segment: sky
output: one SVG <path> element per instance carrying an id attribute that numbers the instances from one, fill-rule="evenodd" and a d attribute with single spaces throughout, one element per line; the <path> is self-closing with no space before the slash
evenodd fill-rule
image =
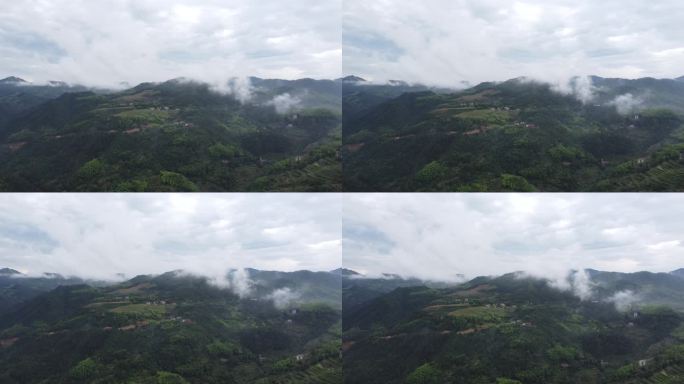
<path id="1" fill-rule="evenodd" d="M 45 272 L 96 279 L 114 279 L 119 272 L 130 278 L 140 274 L 157 274 L 179 269 L 213 278 L 220 277 L 229 269 L 250 267 L 265 270 L 291 271 L 305 269 L 317 271 L 332 270 L 341 267 L 341 196 L 336 194 L 168 194 L 4 194 L 0 200 L 0 267 L 10 267 L 30 275 L 39 275 Z"/>
<path id="2" fill-rule="evenodd" d="M 469 278 L 523 271 L 535 276 L 557 280 L 564 278 L 569 270 L 589 268 L 607 271 L 626 272 L 642 271 L 667 272 L 684 267 L 684 194 L 597 194 L 345 194 L 343 205 L 343 258 L 345 267 L 372 276 L 389 273 L 435 280 L 457 280 L 459 274 Z"/>
<path id="3" fill-rule="evenodd" d="M 463 81 L 473 84 L 485 81 L 500 81 L 523 76 L 551 82 L 563 82 L 573 76 L 597 75 L 607 77 L 637 78 L 642 77 L 672 78 L 684 75 L 684 2 L 673 0 L 646 1 L 640 0 L 531 0 L 521 1 L 499 0 L 426 0 L 418 2 L 395 0 L 345 0 L 343 30 L 344 72 L 380 82 L 393 79 L 436 85 L 459 87 Z"/>
<path id="4" fill-rule="evenodd" d="M 185 0 L 15 0 L 4 2 L 0 10 L 0 77 L 14 75 L 36 83 L 56 80 L 93 86 L 112 87 L 126 81 L 132 85 L 148 81 L 163 81 L 179 77 L 186 77 L 213 83 L 235 77 L 257 76 L 267 78 L 338 78 L 341 74 L 341 0 Z"/>

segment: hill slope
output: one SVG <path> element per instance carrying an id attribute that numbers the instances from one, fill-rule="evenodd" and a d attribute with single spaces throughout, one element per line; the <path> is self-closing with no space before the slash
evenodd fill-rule
<path id="1" fill-rule="evenodd" d="M 684 299 L 680 294 L 675 303 L 667 294 L 684 283 L 684 279 L 669 274 L 622 274 L 586 271 L 591 277 L 591 296 L 583 300 L 568 291 L 559 290 L 549 281 L 511 274 L 494 278 L 482 277 L 456 287 L 439 289 L 424 286 L 402 287 L 363 302 L 352 311 L 344 313 L 343 338 L 345 383 L 354 383 L 633 383 L 680 382 L 684 377 L 684 317 L 681 310 Z M 679 311 L 651 301 L 659 297 L 665 302 L 676 304 Z M 628 286 L 632 291 L 632 300 L 622 304 Z M 346 289 L 345 294 L 354 293 Z"/>
<path id="2" fill-rule="evenodd" d="M 221 93 L 206 84 L 178 79 L 159 84 L 145 83 L 125 91 L 106 94 L 87 92 L 67 92 L 41 103 L 34 103 L 12 117 L 0 132 L 0 190 L 13 191 L 301 191 L 333 191 L 341 189 L 341 166 L 338 156 L 340 141 L 340 85 L 333 81 L 304 79 L 292 81 L 251 78 L 250 99 L 241 103 L 233 93 Z M 34 87 L 11 86 L 17 89 Z"/>
<path id="3" fill-rule="evenodd" d="M 0 380 L 4 383 L 118 383 L 125 382 L 148 383 L 341 383 L 339 288 L 337 296 L 315 297 L 306 294 L 306 289 L 330 292 L 334 286 L 339 287 L 339 277 L 332 274 L 307 272 L 285 273 L 250 270 L 248 275 L 252 282 L 250 293 L 243 296 L 211 284 L 204 278 L 173 272 L 157 276 L 139 276 L 124 283 L 101 287 L 82 285 L 62 286 L 27 301 L 0 316 Z M 289 300 L 282 300 L 282 292 L 300 293 Z"/>
<path id="4" fill-rule="evenodd" d="M 349 117 L 345 116 L 343 153 L 345 189 L 351 191 L 674 191 L 684 189 L 684 117 L 684 83 L 676 80 L 640 79 L 636 80 L 608 79 L 593 77 L 593 99 L 583 104 L 576 96 L 560 92 L 549 85 L 522 79 L 515 79 L 500 83 L 484 83 L 460 92 L 443 93 L 426 90 L 420 92 L 412 91 L 379 102 L 361 101 L 371 107 L 361 111 L 353 106 L 357 101 L 374 97 L 379 91 L 368 85 L 345 84 L 343 105 L 356 112 Z"/>

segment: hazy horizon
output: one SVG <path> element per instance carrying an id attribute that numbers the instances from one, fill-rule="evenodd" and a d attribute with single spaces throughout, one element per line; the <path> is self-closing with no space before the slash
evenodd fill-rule
<path id="1" fill-rule="evenodd" d="M 0 268 L 8 267 L 30 275 L 39 275 L 45 272 L 91 279 L 118 280 L 120 272 L 129 278 L 143 274 L 159 274 L 180 269 L 191 273 L 214 278 L 222 277 L 229 269 L 253 268 L 263 270 L 291 271 L 302 270 L 323 271 L 334 270 L 341 265 L 340 219 L 341 200 L 338 194 L 311 196 L 307 194 L 231 194 L 225 195 L 203 194 L 146 194 L 142 195 L 114 194 L 77 195 L 73 194 L 9 194 L 0 203 Z"/>
<path id="2" fill-rule="evenodd" d="M 681 232 L 684 228 L 678 219 L 684 197 L 673 194 L 652 196 L 645 194 L 621 194 L 619 200 L 612 194 L 554 194 L 550 195 L 502 194 L 455 195 L 447 194 L 364 194 L 344 197 L 343 216 L 343 259 L 345 268 L 371 275 L 390 273 L 432 280 L 457 280 L 460 274 L 469 279 L 479 276 L 499 275 L 519 271 L 554 280 L 565 278 L 568 271 L 590 269 L 614 272 L 670 272 L 684 267 L 679 255 L 684 248 Z"/>
<path id="3" fill-rule="evenodd" d="M 464 81 L 473 84 L 488 81 L 500 81 L 521 76 L 525 76 L 554 83 L 563 83 L 573 76 L 595 75 L 604 77 L 639 78 L 643 77 L 676 78 L 683 75 L 684 49 L 679 38 L 684 31 L 680 21 L 684 13 L 683 5 L 672 0 L 656 4 L 636 1 L 606 1 L 602 2 L 558 0 L 549 1 L 535 0 L 508 2 L 501 0 L 476 1 L 472 0 L 430 0 L 425 3 L 397 5 L 396 0 L 369 2 L 351 0 L 344 3 L 343 30 L 343 71 L 379 81 L 394 79 L 440 86 L 455 86 Z"/>
<path id="4" fill-rule="evenodd" d="M 185 77 L 219 84 L 233 77 L 256 76 L 266 78 L 336 78 L 341 76 L 341 2 L 330 1 L 313 4 L 302 0 L 291 2 L 285 7 L 278 1 L 271 0 L 255 3 L 244 0 L 201 0 L 190 3 L 182 1 L 163 2 L 159 0 L 90 2 L 85 0 L 42 2 L 19 0 L 4 5 L 0 15 L 0 72 L 38 83 L 56 81 L 100 87 L 116 87 L 122 82 L 133 84 L 164 81 L 172 78 Z"/>

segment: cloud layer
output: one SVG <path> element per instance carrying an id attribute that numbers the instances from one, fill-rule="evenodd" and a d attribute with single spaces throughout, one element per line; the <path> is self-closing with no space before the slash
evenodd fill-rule
<path id="1" fill-rule="evenodd" d="M 317 270 L 331 270 L 341 266 L 341 196 L 334 194 L 313 195 L 309 194 L 148 194 L 142 195 L 112 194 L 6 194 L 0 200 L 0 265 L 14 268 L 30 274 L 53 272 L 84 277 L 108 279 L 121 272 L 130 278 L 138 274 L 159 273 L 179 269 L 220 280 L 229 268 L 251 267 L 260 269 L 288 271 L 304 269 Z"/>
<path id="2" fill-rule="evenodd" d="M 665 272 L 684 267 L 684 260 L 681 256 L 684 251 L 684 222 L 680 219 L 684 213 L 684 197 L 679 194 L 359 194 L 344 196 L 343 257 L 345 267 L 372 274 L 393 273 L 431 279 L 454 279 L 459 273 L 471 278 L 482 275 L 496 275 L 516 271 L 524 271 L 533 275 L 563 282 L 571 269 L 595 268 L 601 270 L 628 272 L 644 270 Z"/>
<path id="3" fill-rule="evenodd" d="M 37 82 L 58 80 L 89 85 L 112 86 L 124 81 L 134 85 L 146 81 L 162 81 L 178 77 L 187 77 L 214 83 L 228 78 L 254 75 L 269 78 L 332 78 L 341 75 L 341 0 L 314 1 L 300 0 L 285 2 L 274 0 L 253 1 L 249 0 L 106 0 L 100 1 L 78 0 L 18 0 L 4 3 L 0 12 L 0 76 L 16 75 Z"/>
<path id="4" fill-rule="evenodd" d="M 684 75 L 684 45 L 681 38 L 684 34 L 684 3 L 672 0 L 649 2 L 634 0 L 610 0 L 602 1 L 580 0 L 427 0 L 423 2 L 346 0 L 344 4 L 343 42 L 344 54 L 344 72 L 357 74 L 377 80 L 401 79 L 432 84 L 457 86 L 461 80 L 475 83 L 486 81 L 499 81 L 521 76 L 556 82 L 578 75 L 596 75 L 608 77 L 676 77 Z"/>

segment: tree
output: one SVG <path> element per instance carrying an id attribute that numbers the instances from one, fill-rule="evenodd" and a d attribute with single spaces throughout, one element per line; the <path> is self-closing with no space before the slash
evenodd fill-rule
<path id="1" fill-rule="evenodd" d="M 84 178 L 88 179 L 92 179 L 98 177 L 104 173 L 104 164 L 101 160 L 97 159 L 92 159 L 84 164 L 78 171 L 78 176 Z"/>
<path id="2" fill-rule="evenodd" d="M 162 371 L 158 371 L 157 374 L 157 384 L 189 384 L 183 377 L 175 373 Z"/>
<path id="3" fill-rule="evenodd" d="M 448 171 L 448 167 L 447 167 L 438 161 L 432 161 L 423 167 L 416 175 L 416 180 L 421 183 L 427 184 L 431 184 L 437 182 L 445 177 Z"/>
<path id="4" fill-rule="evenodd" d="M 406 384 L 440 384 L 444 381 L 443 379 L 444 375 L 439 369 L 435 367 L 430 363 L 427 363 L 420 366 L 407 376 L 406 380 Z"/>
<path id="5" fill-rule="evenodd" d="M 96 377 L 98 369 L 98 364 L 92 358 L 88 358 L 81 361 L 75 366 L 71 369 L 70 373 L 73 378 L 77 380 L 82 381 Z"/>
<path id="6" fill-rule="evenodd" d="M 504 190 L 512 191 L 527 192 L 533 192 L 537 191 L 536 187 L 528 182 L 526 179 L 520 176 L 507 174 L 503 174 L 501 177 L 501 184 Z"/>

